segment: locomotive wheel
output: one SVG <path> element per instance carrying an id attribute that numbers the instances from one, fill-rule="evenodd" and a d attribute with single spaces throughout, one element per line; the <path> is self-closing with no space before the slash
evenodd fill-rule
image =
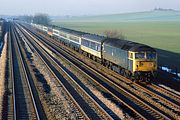
<path id="1" fill-rule="evenodd" d="M 151 84 L 153 77 L 149 72 L 147 79 L 147 81 L 145 81 L 149 84 Z"/>
<path id="2" fill-rule="evenodd" d="M 130 71 L 128 75 L 130 80 L 132 80 L 132 73 Z"/>
<path id="3" fill-rule="evenodd" d="M 129 75 L 127 71 L 125 71 L 124 74 L 125 77 L 128 78 L 129 78 Z"/>
<path id="4" fill-rule="evenodd" d="M 134 82 L 138 82 L 140 79 L 140 75 L 137 73 L 135 73 L 134 76 Z"/>
<path id="5" fill-rule="evenodd" d="M 124 74 L 124 69 L 121 69 L 120 74 L 124 76 L 125 72 Z"/>

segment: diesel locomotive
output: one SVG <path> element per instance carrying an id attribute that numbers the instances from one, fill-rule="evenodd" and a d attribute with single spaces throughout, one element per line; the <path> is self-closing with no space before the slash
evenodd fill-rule
<path id="1" fill-rule="evenodd" d="M 72 48 L 82 54 L 83 54 L 97 62 L 98 62 L 118 73 L 134 81 L 142 81 L 147 83 L 151 82 L 154 78 L 156 74 L 157 68 L 157 53 L 155 49 L 149 46 L 127 40 L 123 40 L 114 38 L 109 38 L 102 36 L 97 35 L 83 32 L 59 27 L 49 27 L 36 24 L 32 24 L 32 26 L 41 31 L 59 40 L 66 45 L 70 46 Z"/>

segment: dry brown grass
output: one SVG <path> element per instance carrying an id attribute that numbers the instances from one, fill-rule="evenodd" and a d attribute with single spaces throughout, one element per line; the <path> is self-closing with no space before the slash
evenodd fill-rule
<path id="1" fill-rule="evenodd" d="M 3 107 L 2 103 L 3 105 L 2 100 L 3 102 L 4 89 L 5 75 L 6 60 L 7 58 L 6 59 L 7 49 L 7 33 L 4 38 L 4 45 L 2 50 L 2 54 L 0 56 L 0 115 L 2 115 L 1 111 L 2 113 L 2 105 Z"/>

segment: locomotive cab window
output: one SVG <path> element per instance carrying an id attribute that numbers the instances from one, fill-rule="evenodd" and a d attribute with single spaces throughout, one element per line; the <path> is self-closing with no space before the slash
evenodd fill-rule
<path id="1" fill-rule="evenodd" d="M 148 52 L 146 54 L 147 59 L 156 59 L 156 53 Z"/>
<path id="2" fill-rule="evenodd" d="M 145 58 L 145 53 L 135 53 L 135 58 L 137 59 L 141 59 Z"/>

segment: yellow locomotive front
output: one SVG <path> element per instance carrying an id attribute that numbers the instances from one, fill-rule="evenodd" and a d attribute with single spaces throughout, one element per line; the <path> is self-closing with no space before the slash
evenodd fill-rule
<path id="1" fill-rule="evenodd" d="M 156 71 L 157 69 L 157 56 L 156 52 L 140 52 L 135 53 L 134 67 L 134 71 L 143 71 L 141 72 Z"/>
<path id="2" fill-rule="evenodd" d="M 142 51 L 140 52 L 134 52 L 133 56 L 134 55 L 133 59 L 134 57 L 133 64 L 133 72 L 136 80 L 142 80 L 147 82 L 152 80 L 154 78 L 157 71 L 157 53 L 154 51 L 145 51 L 147 52 Z"/>

